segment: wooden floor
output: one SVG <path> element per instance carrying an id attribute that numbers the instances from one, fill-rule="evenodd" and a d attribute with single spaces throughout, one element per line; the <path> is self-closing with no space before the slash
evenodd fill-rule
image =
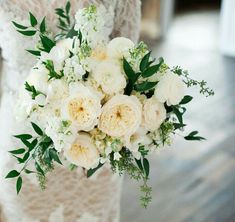
<path id="1" fill-rule="evenodd" d="M 212 98 L 206 99 L 199 95 L 195 90 L 191 90 L 195 98 L 191 105 L 188 108 L 187 121 L 190 126 L 188 130 L 199 129 L 202 135 L 207 137 L 207 141 L 201 143 L 195 142 L 186 142 L 179 138 L 176 139 L 176 143 L 171 147 L 160 151 L 151 161 L 151 183 L 153 187 L 153 199 L 152 203 L 147 210 L 141 209 L 138 204 L 138 186 L 126 178 L 123 187 L 121 222 L 231 222 L 235 222 L 235 59 L 223 57 L 219 54 L 218 44 L 219 30 L 219 11 L 212 11 L 179 15 L 174 21 L 167 38 L 164 42 L 157 43 L 153 50 L 157 56 L 162 55 L 169 64 L 175 65 L 180 64 L 190 71 L 194 78 L 207 80 L 212 88 L 216 91 L 216 95 Z"/>

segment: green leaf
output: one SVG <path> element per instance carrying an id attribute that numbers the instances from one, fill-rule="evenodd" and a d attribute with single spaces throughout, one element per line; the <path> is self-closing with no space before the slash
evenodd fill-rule
<path id="1" fill-rule="evenodd" d="M 44 33 L 46 30 L 46 24 L 45 17 L 44 17 L 40 25 L 40 29 L 39 27 L 41 33 Z"/>
<path id="2" fill-rule="evenodd" d="M 10 153 L 16 155 L 23 154 L 26 150 L 24 148 L 20 148 L 20 149 L 8 151 Z"/>
<path id="3" fill-rule="evenodd" d="M 143 167 L 140 159 L 136 159 L 135 157 L 135 161 L 137 164 L 139 169 L 143 172 Z"/>
<path id="4" fill-rule="evenodd" d="M 66 13 L 69 14 L 71 6 L 71 5 L 70 1 L 68 1 L 65 8 L 66 9 Z"/>
<path id="5" fill-rule="evenodd" d="M 20 191 L 21 190 L 23 181 L 21 176 L 19 177 L 18 178 L 16 183 L 16 187 L 17 193 L 18 195 Z"/>
<path id="6" fill-rule="evenodd" d="M 25 163 L 28 159 L 30 155 L 30 154 L 31 153 L 27 152 L 22 159 L 22 162 L 20 163 Z"/>
<path id="7" fill-rule="evenodd" d="M 66 36 L 66 38 L 74 38 L 72 37 L 78 36 L 78 32 L 76 30 L 75 32 L 74 25 L 69 31 Z"/>
<path id="8" fill-rule="evenodd" d="M 25 31 L 17 30 L 18 32 L 26 36 L 34 36 L 36 33 L 36 31 L 34 30 Z"/>
<path id="9" fill-rule="evenodd" d="M 140 92 L 147 91 L 153 88 L 157 85 L 157 82 L 146 82 L 148 81 L 141 83 L 140 84 L 136 84 L 134 87 L 136 91 Z"/>
<path id="10" fill-rule="evenodd" d="M 180 103 L 182 105 L 189 103 L 193 98 L 192 96 L 187 95 L 185 96 L 184 97 Z"/>
<path id="11" fill-rule="evenodd" d="M 36 146 L 38 142 L 38 140 L 36 137 L 27 147 L 29 148 L 29 152 L 33 150 Z"/>
<path id="12" fill-rule="evenodd" d="M 32 54 L 32 55 L 39 56 L 41 55 L 41 52 L 36 50 L 25 50 L 28 52 Z"/>
<path id="13" fill-rule="evenodd" d="M 15 170 L 13 170 L 9 172 L 5 178 L 7 179 L 10 178 L 14 178 L 19 176 L 21 174 L 17 171 Z"/>
<path id="14" fill-rule="evenodd" d="M 12 20 L 13 25 L 17 28 L 23 30 L 27 29 L 29 27 L 24 26 L 13 21 Z"/>
<path id="15" fill-rule="evenodd" d="M 137 77 L 136 74 L 128 62 L 124 57 L 123 60 L 123 65 L 124 71 L 129 80 L 133 83 L 137 80 L 136 77 Z"/>
<path id="16" fill-rule="evenodd" d="M 45 176 L 45 174 L 41 167 L 40 166 L 36 161 L 35 163 L 35 167 L 38 173 L 43 174 L 41 175 Z"/>
<path id="17" fill-rule="evenodd" d="M 34 15 L 30 12 L 29 11 L 30 22 L 33 27 L 37 25 L 38 24 L 37 20 Z"/>
<path id="18" fill-rule="evenodd" d="M 151 76 L 158 72 L 160 67 L 160 65 L 158 64 L 153 66 L 152 66 L 148 68 L 141 74 L 142 76 L 142 77 L 146 78 Z"/>
<path id="19" fill-rule="evenodd" d="M 188 135 L 184 137 L 186 140 L 194 140 L 198 141 L 205 140 L 205 138 L 200 136 L 196 136 L 198 133 L 198 131 L 192 131 L 192 132 L 188 134 Z"/>
<path id="20" fill-rule="evenodd" d="M 143 160 L 143 164 L 146 176 L 148 179 L 150 169 L 150 165 L 148 160 L 145 158 Z"/>
<path id="21" fill-rule="evenodd" d="M 174 106 L 172 107 L 173 109 L 173 111 L 177 118 L 180 124 L 183 124 L 183 113 L 180 112 L 179 109 Z"/>
<path id="22" fill-rule="evenodd" d="M 19 135 L 15 135 L 14 137 L 19 139 L 22 140 L 28 140 L 32 138 L 32 135 L 28 134 L 21 134 Z"/>
<path id="23" fill-rule="evenodd" d="M 186 124 L 177 123 L 173 123 L 174 127 L 174 129 L 180 129 L 186 126 Z"/>
<path id="24" fill-rule="evenodd" d="M 54 41 L 50 39 L 46 36 L 42 35 L 40 35 L 41 42 L 46 52 L 50 52 L 50 51 L 55 45 L 55 41 Z"/>
<path id="25" fill-rule="evenodd" d="M 34 130 L 38 135 L 43 136 L 44 134 L 42 130 L 39 126 L 32 122 L 31 123 L 31 124 Z"/>
<path id="26" fill-rule="evenodd" d="M 62 165 L 63 165 L 59 158 L 57 151 L 54 149 L 50 149 L 49 152 L 52 159 L 58 163 Z"/>
<path id="27" fill-rule="evenodd" d="M 31 174 L 36 172 L 26 169 L 23 171 L 27 174 Z"/>
<path id="28" fill-rule="evenodd" d="M 142 72 L 148 67 L 150 55 L 151 53 L 151 51 L 145 55 L 142 59 L 140 65 L 140 71 Z"/>
<path id="29" fill-rule="evenodd" d="M 100 163 L 99 164 L 96 168 L 92 169 L 89 169 L 87 172 L 87 178 L 91 177 L 96 171 L 104 165 L 105 164 Z"/>

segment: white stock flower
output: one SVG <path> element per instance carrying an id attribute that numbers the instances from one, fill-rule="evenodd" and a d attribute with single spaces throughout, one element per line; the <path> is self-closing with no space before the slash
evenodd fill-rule
<path id="1" fill-rule="evenodd" d="M 107 9 L 102 5 L 98 7 L 94 6 L 96 5 L 92 5 L 87 8 L 79 9 L 75 16 L 76 23 L 75 24 L 74 30 L 78 31 L 80 30 L 84 39 L 87 40 L 88 44 L 93 48 L 94 47 L 99 43 L 103 42 L 107 42 L 110 34 L 110 28 L 112 24 L 112 21 L 105 19 L 108 18 L 113 17 L 113 11 L 111 8 Z M 105 16 L 103 15 L 107 15 L 107 17 Z"/>
<path id="2" fill-rule="evenodd" d="M 72 126 L 70 121 L 62 120 L 59 118 L 55 117 L 51 117 L 50 119 L 49 117 L 47 121 L 45 133 L 51 138 L 54 144 L 55 148 L 58 152 L 60 152 L 68 147 L 72 146 L 71 145 L 74 141 L 77 135 L 76 131 Z"/>
<path id="3" fill-rule="evenodd" d="M 86 87 L 80 83 L 76 83 L 72 84 L 71 82 L 70 87 L 70 94 L 68 98 L 64 101 L 62 109 L 62 116 L 64 119 L 68 119 L 72 121 L 76 126 L 78 130 L 88 131 L 93 129 L 95 125 L 97 125 L 98 121 L 98 117 L 99 117 L 101 112 L 101 108 L 100 99 L 97 94 L 87 87 Z"/>
<path id="4" fill-rule="evenodd" d="M 135 158 L 139 159 L 141 155 L 139 151 L 139 147 L 142 145 L 149 145 L 151 143 L 151 139 L 147 135 L 147 130 L 142 127 L 141 127 L 130 137 L 126 137 L 125 140 L 125 145 L 132 153 L 135 157 Z"/>
<path id="5" fill-rule="evenodd" d="M 79 61 L 78 57 L 76 56 L 74 56 L 65 60 L 64 75 L 65 78 L 68 83 L 75 82 L 82 79 L 82 76 L 86 73 Z"/>
<path id="6" fill-rule="evenodd" d="M 121 93 L 121 92 L 126 86 L 126 80 L 124 76 L 121 71 L 121 69 L 119 65 L 111 61 L 105 61 L 101 63 L 97 66 L 97 67 L 92 74 L 92 76 L 96 82 L 100 85 L 104 93 L 111 95 L 117 93 Z"/>
<path id="7" fill-rule="evenodd" d="M 90 136 L 86 134 L 81 134 L 79 135 L 78 135 L 75 141 L 70 147 L 65 150 L 64 154 L 68 161 L 69 161 L 77 166 L 83 167 L 87 169 L 94 168 L 98 165 L 99 161 L 99 155 L 98 151 L 93 142 Z"/>
<path id="8" fill-rule="evenodd" d="M 45 62 L 48 60 L 54 61 L 53 62 L 55 71 L 58 72 L 59 72 L 62 70 L 66 59 L 69 58 L 70 52 L 72 50 L 72 46 L 73 40 L 68 38 L 68 39 L 61 40 L 58 42 L 56 44 L 51 50 L 49 53 L 43 52 L 41 54 L 40 60 L 44 62 Z"/>
<path id="9" fill-rule="evenodd" d="M 102 111 L 100 118 L 99 125 L 99 129 L 105 133 L 111 136 L 116 137 L 129 136 L 136 132 L 136 131 L 139 127 L 141 122 L 142 109 L 141 104 L 135 96 L 117 95 L 112 98 L 103 106 Z"/>
<path id="10" fill-rule="evenodd" d="M 158 102 L 158 100 L 154 97 L 151 98 L 146 100 L 144 104 L 143 111 L 143 124 L 146 129 L 150 131 L 154 131 L 159 128 L 162 123 L 166 118 L 166 111 L 163 103 Z"/>
<path id="11" fill-rule="evenodd" d="M 180 103 L 184 96 L 184 84 L 181 78 L 176 74 L 170 72 L 166 72 L 168 73 L 164 74 L 160 81 L 157 85 L 155 91 L 155 95 L 158 101 L 162 103 L 167 102 L 168 107 L 169 106 L 172 105 L 176 105 Z"/>
<path id="12" fill-rule="evenodd" d="M 129 55 L 129 50 L 133 48 L 134 47 L 134 43 L 129 39 L 124 37 L 116 37 L 109 42 L 107 46 L 107 51 L 108 57 L 115 59 L 122 59 L 124 57 L 128 57 Z"/>

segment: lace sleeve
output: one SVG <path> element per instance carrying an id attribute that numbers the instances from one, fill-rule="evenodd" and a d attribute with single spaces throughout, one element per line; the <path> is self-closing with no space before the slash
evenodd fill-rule
<path id="1" fill-rule="evenodd" d="M 112 32 L 112 37 L 122 36 L 127 37 L 131 39 L 135 42 L 137 42 L 139 37 L 140 20 L 141 16 L 141 4 L 140 0 L 127 0 L 129 1 L 123 0 L 125 1 L 117 1 L 116 13 L 115 17 L 113 33 Z"/>

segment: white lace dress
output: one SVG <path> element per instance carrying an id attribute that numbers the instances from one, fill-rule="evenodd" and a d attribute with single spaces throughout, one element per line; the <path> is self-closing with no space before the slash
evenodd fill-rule
<path id="1" fill-rule="evenodd" d="M 4 177 L 9 170 L 16 167 L 15 163 L 6 152 L 16 146 L 15 142 L 12 138 L 11 135 L 17 132 L 22 132 L 22 127 L 17 125 L 14 119 L 13 111 L 17 90 L 24 80 L 30 68 L 35 62 L 33 58 L 25 52 L 25 49 L 31 48 L 36 41 L 18 34 L 14 29 L 11 22 L 13 20 L 23 23 L 28 23 L 28 10 L 40 18 L 47 15 L 47 23 L 50 27 L 52 31 L 56 31 L 56 18 L 54 14 L 54 9 L 65 5 L 66 0 L 0 0 L 0 45 L 2 57 L 0 74 L 1 78 L 0 129 L 0 221 L 3 222 L 109 222 L 119 221 L 119 207 L 121 184 L 121 179 L 118 175 L 113 175 L 108 168 L 100 170 L 97 176 L 87 180 L 83 172 L 78 170 L 73 172 L 57 167 L 54 172 L 50 175 L 46 191 L 41 191 L 35 180 L 25 177 L 21 194 L 17 196 L 15 190 L 15 180 L 5 180 Z M 79 8 L 90 3 L 99 4 L 103 4 L 114 12 L 106 16 L 109 21 L 110 36 L 126 36 L 136 41 L 138 37 L 140 13 L 140 0 L 93 0 L 88 1 L 84 0 L 71 0 L 73 13 Z"/>

